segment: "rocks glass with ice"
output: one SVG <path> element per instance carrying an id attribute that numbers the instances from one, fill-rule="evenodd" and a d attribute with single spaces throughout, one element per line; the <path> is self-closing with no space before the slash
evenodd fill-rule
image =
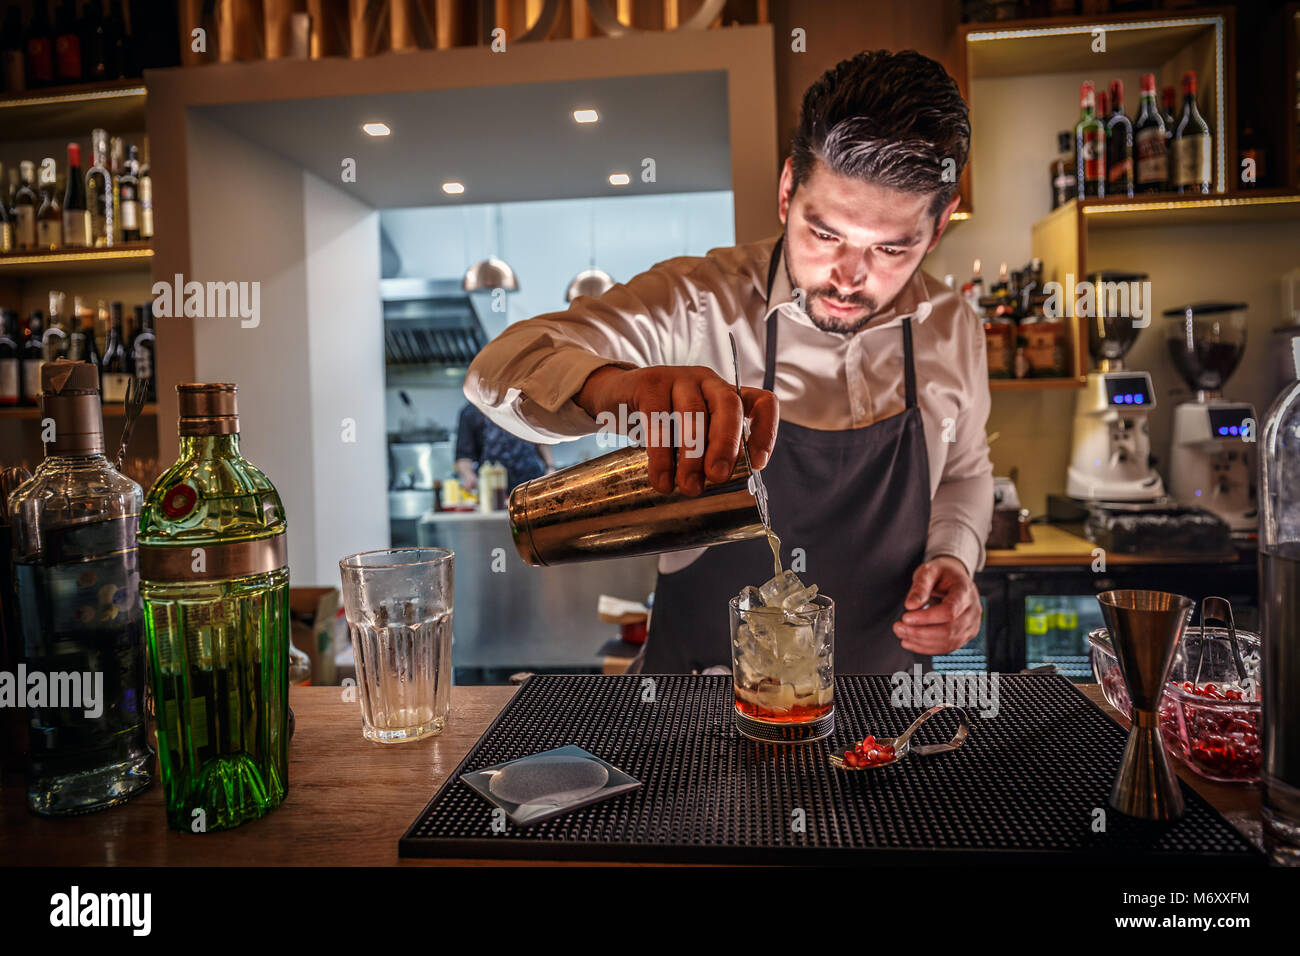
<path id="1" fill-rule="evenodd" d="M 442 732 L 449 713 L 450 697 L 454 554 L 442 548 L 401 548 L 365 552 L 347 557 L 340 562 L 345 610 L 352 641 L 365 738 L 384 743 L 408 742 Z"/>
<path id="2" fill-rule="evenodd" d="M 816 585 L 805 587 L 791 570 L 786 570 L 759 588 L 747 587 L 729 602 L 732 645 L 732 668 L 735 702 L 735 725 L 742 735 L 761 741 L 813 741 L 829 735 L 834 727 L 833 677 L 834 604 L 829 598 L 817 595 Z"/>

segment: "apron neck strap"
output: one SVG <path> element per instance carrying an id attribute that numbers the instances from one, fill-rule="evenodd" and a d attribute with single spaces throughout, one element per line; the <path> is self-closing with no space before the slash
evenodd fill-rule
<path id="1" fill-rule="evenodd" d="M 769 391 L 774 390 L 778 333 L 777 314 L 771 310 L 770 298 L 777 269 L 781 262 L 784 239 L 783 233 L 774 244 L 768 270 L 765 305 L 769 310 L 766 319 L 766 337 L 763 388 Z M 917 406 L 911 320 L 909 316 L 901 322 L 904 348 L 904 367 L 905 407 L 911 409 Z"/>

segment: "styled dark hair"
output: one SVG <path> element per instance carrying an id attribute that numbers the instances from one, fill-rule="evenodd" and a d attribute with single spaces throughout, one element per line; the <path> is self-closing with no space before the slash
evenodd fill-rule
<path id="1" fill-rule="evenodd" d="M 837 173 L 909 192 L 934 192 L 931 214 L 937 216 L 956 193 L 969 150 L 970 129 L 968 108 L 955 83 L 939 63 L 911 49 L 896 53 L 880 50 L 860 53 L 828 70 L 804 94 L 799 124 L 792 141 L 792 171 L 795 188 L 811 175 L 815 161 L 820 160 Z"/>

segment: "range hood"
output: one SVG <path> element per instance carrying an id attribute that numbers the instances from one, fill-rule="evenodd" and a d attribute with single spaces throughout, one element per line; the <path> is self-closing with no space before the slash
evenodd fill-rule
<path id="1" fill-rule="evenodd" d="M 393 278 L 380 280 L 385 334 L 386 365 L 401 367 L 424 366 L 467 366 L 489 338 L 477 306 L 487 304 L 488 296 L 463 292 L 460 279 L 427 279 Z"/>

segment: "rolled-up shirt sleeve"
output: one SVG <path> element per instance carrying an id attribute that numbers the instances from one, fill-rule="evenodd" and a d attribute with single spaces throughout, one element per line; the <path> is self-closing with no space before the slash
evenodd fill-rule
<path id="1" fill-rule="evenodd" d="M 566 311 L 546 314 L 510 325 L 478 353 L 466 374 L 465 396 L 501 427 L 529 441 L 553 444 L 597 431 L 598 422 L 572 401 L 593 370 L 610 364 L 628 368 L 680 364 L 702 319 L 689 266 L 684 269 L 682 260 L 668 260 L 596 297 L 578 297 Z"/>
<path id="2" fill-rule="evenodd" d="M 986 350 L 981 327 L 973 321 L 960 325 L 969 341 L 964 353 L 971 357 L 965 368 L 967 376 L 965 392 L 968 400 L 959 417 L 955 431 L 955 440 L 947 455 L 942 476 L 932 499 L 925 558 L 929 560 L 940 555 L 949 555 L 960 559 L 972 575 L 985 566 L 985 546 L 991 526 L 993 506 L 993 467 L 990 459 L 986 431 L 991 402 L 988 383 Z"/>

